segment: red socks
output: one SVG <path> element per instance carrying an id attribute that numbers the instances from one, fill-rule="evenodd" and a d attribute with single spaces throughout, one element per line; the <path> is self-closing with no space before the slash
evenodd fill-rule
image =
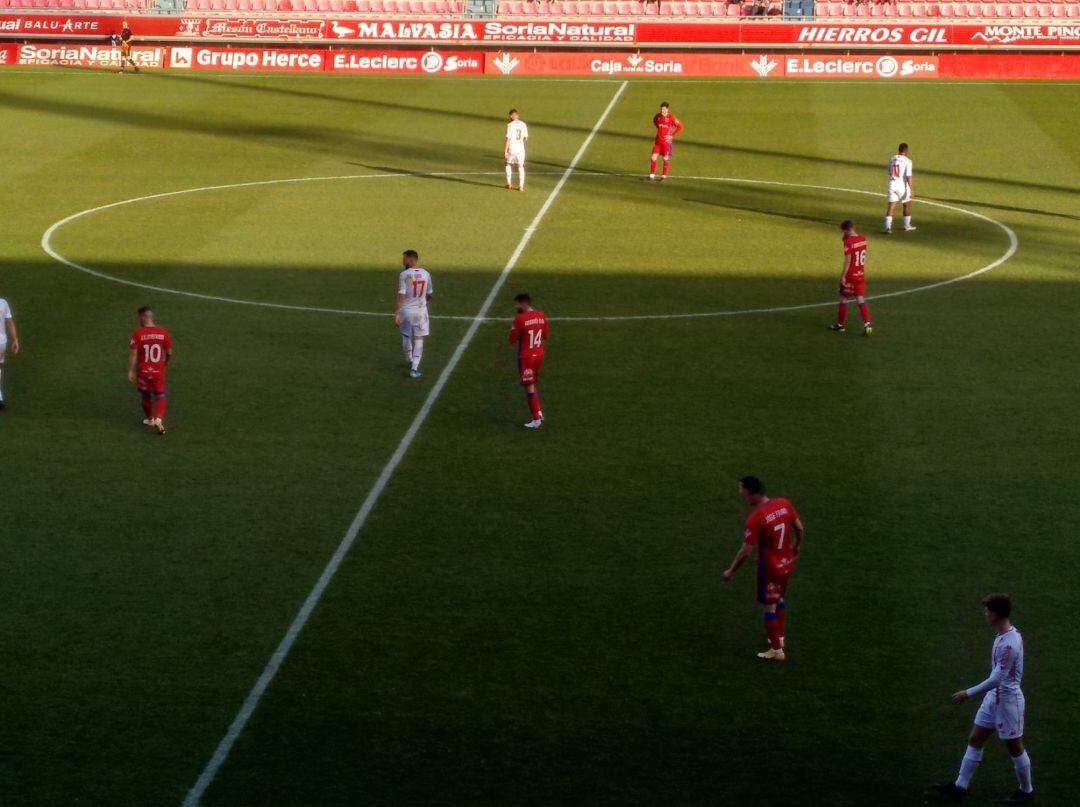
<path id="1" fill-rule="evenodd" d="M 663 165 L 662 173 L 665 177 L 668 175 L 670 162 L 666 161 L 665 161 Z"/>
<path id="2" fill-rule="evenodd" d="M 141 401 L 142 408 L 145 416 L 148 419 L 152 418 L 152 399 L 148 398 L 142 398 Z"/>
<path id="3" fill-rule="evenodd" d="M 158 396 L 154 402 L 154 417 L 158 419 L 163 419 L 166 411 L 166 398 L 163 396 Z"/>
<path id="4" fill-rule="evenodd" d="M 837 321 L 839 325 L 843 326 L 845 324 L 847 312 L 847 302 L 841 302 L 838 307 Z"/>
<path id="5" fill-rule="evenodd" d="M 778 606 L 777 614 L 778 636 L 782 638 L 786 636 L 786 607 Z"/>
<path id="6" fill-rule="evenodd" d="M 868 305 L 864 302 L 859 304 L 860 313 L 865 324 L 870 322 L 870 315 Z"/>
<path id="7" fill-rule="evenodd" d="M 541 407 L 538 393 L 527 393 L 527 400 L 531 414 L 534 420 L 541 420 Z"/>
<path id="8" fill-rule="evenodd" d="M 775 650 L 781 650 L 780 636 L 782 635 L 779 629 L 780 622 L 776 613 L 770 612 L 765 612 L 765 629 L 771 648 Z"/>
<path id="9" fill-rule="evenodd" d="M 657 162 L 655 159 L 650 162 L 650 174 L 652 175 L 656 173 L 656 170 Z"/>

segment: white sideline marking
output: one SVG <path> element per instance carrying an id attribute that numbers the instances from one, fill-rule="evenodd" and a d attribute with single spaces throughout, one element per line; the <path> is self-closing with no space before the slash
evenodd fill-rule
<path id="1" fill-rule="evenodd" d="M 74 269 L 96 277 L 125 285 L 171 294 L 218 302 L 296 311 L 361 316 L 386 317 L 386 312 L 306 306 L 238 299 L 157 286 L 110 275 L 72 261 L 60 254 L 51 244 L 54 234 L 67 223 L 103 210 L 150 200 L 200 192 L 276 184 L 292 184 L 308 182 L 405 177 L 501 176 L 501 172 L 414 172 L 408 173 L 328 176 L 266 180 L 201 187 L 161 193 L 119 201 L 75 213 L 51 225 L 42 236 L 41 247 L 52 258 Z M 836 299 L 795 305 L 703 312 L 628 315 L 548 317 L 561 322 L 607 322 L 694 319 L 788 312 L 836 305 Z M 971 210 L 928 199 L 920 198 L 918 203 L 950 210 L 991 223 L 1003 231 L 1009 240 L 1009 246 L 1003 255 L 986 265 L 966 274 L 921 286 L 866 297 L 867 300 L 877 300 L 925 291 L 965 281 L 992 270 L 1009 260 L 1017 250 L 1018 238 L 1012 229 L 1000 221 Z M 879 192 L 830 186 L 766 180 L 723 177 L 687 176 L 675 179 L 787 187 L 878 196 Z M 632 173 L 577 172 L 579 176 L 598 178 L 620 178 L 640 176 Z M 431 319 L 472 321 L 474 317 L 466 315 L 433 315 Z M 532 175 L 551 175 L 558 172 L 533 171 Z M 535 221 L 525 233 L 530 236 L 535 227 Z"/>
<path id="2" fill-rule="evenodd" d="M 411 445 L 449 379 L 486 317 L 488 312 L 533 235 L 627 86 L 627 82 L 623 81 L 526 230 L 445 367 L 355 516 L 346 533 L 272 655 L 204 769 L 183 801 L 183 807 L 195 807 L 225 761 L 301 631 L 304 627 Z"/>

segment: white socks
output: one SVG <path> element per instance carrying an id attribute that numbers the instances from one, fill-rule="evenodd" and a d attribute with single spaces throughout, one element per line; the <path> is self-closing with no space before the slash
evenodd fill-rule
<path id="1" fill-rule="evenodd" d="M 1020 789 L 1026 793 L 1031 793 L 1033 790 L 1031 779 L 1031 761 L 1026 750 L 1020 755 L 1012 758 L 1014 768 Z"/>
<path id="2" fill-rule="evenodd" d="M 974 747 L 969 745 L 966 750 L 962 761 L 959 773 L 955 782 L 956 786 L 962 788 L 967 789 L 973 776 L 977 769 L 983 757 L 983 749 Z"/>
<path id="3" fill-rule="evenodd" d="M 911 226 L 911 216 L 903 216 L 903 225 L 906 229 L 907 228 Z"/>
<path id="4" fill-rule="evenodd" d="M 422 358 L 424 341 L 423 339 L 414 339 L 412 343 L 411 358 L 411 368 L 414 370 L 418 370 Z"/>
<path id="5" fill-rule="evenodd" d="M 519 179 L 519 188 L 523 188 L 525 183 L 525 169 L 524 165 L 518 165 Z"/>
<path id="6" fill-rule="evenodd" d="M 512 184 L 512 168 L 509 164 L 505 166 L 506 183 L 508 186 Z"/>
<path id="7" fill-rule="evenodd" d="M 884 230 L 891 230 L 893 221 L 893 216 L 884 216 Z"/>
<path id="8" fill-rule="evenodd" d="M 0 386 L 0 402 L 3 402 L 2 386 Z M 4 366 L 0 365 L 0 381 L 2 381 L 2 377 L 3 367 Z"/>
<path id="9" fill-rule="evenodd" d="M 402 339 L 403 353 L 407 363 L 408 361 L 411 365 L 413 352 L 413 343 L 410 337 L 403 336 Z"/>

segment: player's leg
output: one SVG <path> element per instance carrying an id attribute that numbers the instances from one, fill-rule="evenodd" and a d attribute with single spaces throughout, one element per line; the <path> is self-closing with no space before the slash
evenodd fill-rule
<path id="1" fill-rule="evenodd" d="M 847 314 L 848 300 L 844 294 L 843 289 L 841 289 L 838 306 L 836 323 L 830 326 L 830 329 L 837 332 L 844 332 Z"/>
<path id="2" fill-rule="evenodd" d="M 870 335 L 872 332 L 872 323 L 870 318 L 870 314 L 868 306 L 863 295 L 861 293 L 856 296 L 856 300 L 859 307 L 860 314 L 863 322 L 863 330 L 866 335 Z"/>
<path id="3" fill-rule="evenodd" d="M 2 386 L 4 363 L 6 352 L 6 342 L 4 343 L 0 343 L 0 409 L 5 406 Z"/>
<path id="4" fill-rule="evenodd" d="M 410 368 L 410 374 L 415 378 L 421 375 L 419 368 L 424 348 L 424 342 L 430 331 L 429 318 L 426 310 L 414 314 L 411 322 L 412 332 L 412 350 L 409 358 Z"/>
<path id="5" fill-rule="evenodd" d="M 776 608 L 780 648 L 784 650 L 786 643 L 786 597 L 781 597 L 777 603 Z"/>
<path id="6" fill-rule="evenodd" d="M 542 422 L 543 418 L 540 397 L 535 383 L 525 386 L 525 392 L 528 406 L 534 423 Z"/>
<path id="7" fill-rule="evenodd" d="M 658 148 L 654 146 L 654 148 L 651 154 L 650 162 L 649 179 L 654 181 L 656 174 L 656 170 L 659 153 Z"/>
<path id="8" fill-rule="evenodd" d="M 766 582 L 766 601 L 763 607 L 763 611 L 765 631 L 769 641 L 769 650 L 757 654 L 759 659 L 781 661 L 786 660 L 785 652 L 782 643 L 779 624 L 780 626 L 775 588 L 771 582 Z"/>
<path id="9" fill-rule="evenodd" d="M 670 153 L 664 155 L 663 159 L 662 174 L 662 179 L 666 179 L 668 177 L 670 165 Z"/>
<path id="10" fill-rule="evenodd" d="M 934 789 L 940 794 L 957 798 L 965 796 L 971 781 L 982 760 L 984 747 L 994 730 L 992 726 L 980 725 L 988 720 L 992 720 L 992 715 L 983 714 L 988 706 L 985 701 L 976 716 L 976 722 L 972 727 L 957 777 L 953 782 L 942 784 L 935 784 Z"/>
<path id="11" fill-rule="evenodd" d="M 412 347 L 410 359 L 410 369 L 414 372 L 418 372 L 423 354 L 424 344 L 424 338 L 420 336 L 414 336 L 412 343 Z"/>
<path id="12" fill-rule="evenodd" d="M 910 231 L 916 229 L 911 222 L 911 202 L 909 198 L 908 200 L 903 202 L 902 206 L 903 220 L 902 218 L 903 229 L 906 231 Z"/>
<path id="13" fill-rule="evenodd" d="M 505 177 L 506 181 L 505 185 L 506 189 L 512 189 L 512 178 L 513 172 L 511 163 L 509 157 L 505 164 Z"/>
<path id="14" fill-rule="evenodd" d="M 883 222 L 883 231 L 886 233 L 890 233 L 892 228 L 893 218 L 896 203 L 892 198 L 891 190 L 888 198 L 886 210 Z"/>
<path id="15" fill-rule="evenodd" d="M 1025 703 L 1023 695 L 1019 694 L 1014 700 L 1004 699 L 999 702 L 997 712 L 998 734 L 1003 741 L 1011 757 L 1019 788 L 1006 800 L 1010 803 L 1026 803 L 1033 800 L 1033 790 L 1030 758 L 1026 750 L 1023 739 Z"/>
<path id="16" fill-rule="evenodd" d="M 529 429 L 538 429 L 543 423 L 544 417 L 541 406 L 540 398 L 537 388 L 539 365 L 539 360 L 534 357 L 519 357 L 519 373 L 520 383 L 525 394 L 531 418 L 524 426 Z"/>
<path id="17" fill-rule="evenodd" d="M 525 186 L 526 166 L 524 158 L 522 158 L 518 163 L 519 187 L 519 191 L 524 191 Z"/>
<path id="18" fill-rule="evenodd" d="M 401 311 L 400 331 L 402 338 L 402 350 L 405 360 L 406 366 L 411 368 L 413 347 L 412 343 L 413 337 L 413 326 L 411 321 L 409 311 Z"/>

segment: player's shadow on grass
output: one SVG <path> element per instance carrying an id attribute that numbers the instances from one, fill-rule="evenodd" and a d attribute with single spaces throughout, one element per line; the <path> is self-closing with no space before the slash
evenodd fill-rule
<path id="1" fill-rule="evenodd" d="M 774 216 L 826 225 L 838 223 L 837 216 L 832 217 L 807 215 L 773 209 L 768 209 L 746 205 L 729 204 L 713 199 L 696 198 L 684 196 L 682 201 L 730 210 L 756 213 L 769 216 Z"/>
<path id="2" fill-rule="evenodd" d="M 382 165 L 376 165 L 353 161 L 346 161 L 346 164 L 384 173 L 419 179 L 438 180 L 459 184 L 469 185 L 489 188 L 500 187 L 501 183 L 498 176 L 498 166 L 493 167 L 490 178 L 478 179 L 460 175 L 454 175 L 438 172 L 422 172 Z"/>
<path id="3" fill-rule="evenodd" d="M 930 201 L 939 201 L 945 203 L 966 206 L 982 207 L 995 210 L 1061 218 L 1080 222 L 1080 216 L 1069 214 L 1038 209 L 998 204 L 980 201 L 927 196 L 923 197 Z"/>

